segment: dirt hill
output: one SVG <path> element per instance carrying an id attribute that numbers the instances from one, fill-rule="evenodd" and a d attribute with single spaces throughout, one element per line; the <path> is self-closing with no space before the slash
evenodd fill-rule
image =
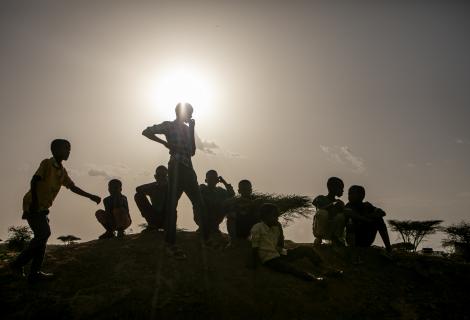
<path id="1" fill-rule="evenodd" d="M 373 248 L 362 254 L 363 264 L 353 265 L 349 248 L 340 249 L 324 246 L 315 249 L 328 265 L 345 270 L 344 278 L 329 280 L 326 286 L 302 281 L 288 275 L 276 273 L 262 267 L 253 270 L 245 267 L 251 251 L 248 243 L 236 248 L 222 250 L 208 249 L 202 250 L 198 235 L 190 232 L 178 232 L 178 242 L 188 255 L 188 260 L 174 260 L 163 252 L 163 235 L 159 233 L 147 233 L 127 236 L 122 239 L 94 241 L 68 246 L 49 246 L 44 269 L 57 274 L 57 279 L 49 283 L 30 286 L 24 281 L 12 279 L 4 265 L 0 269 L 0 300 L 3 319 L 246 319 L 470 319 L 469 303 L 470 265 L 438 257 L 406 254 L 397 254 L 391 262 L 381 254 L 381 250 Z M 299 261 L 297 266 L 316 271 L 308 261 Z"/>

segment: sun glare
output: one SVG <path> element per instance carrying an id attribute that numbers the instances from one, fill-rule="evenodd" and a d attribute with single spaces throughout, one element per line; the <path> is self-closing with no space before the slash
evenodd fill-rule
<path id="1" fill-rule="evenodd" d="M 180 67 L 168 70 L 159 76 L 153 81 L 150 90 L 150 99 L 151 107 L 155 109 L 158 116 L 167 119 L 174 118 L 174 108 L 178 102 L 188 102 L 195 108 L 194 115 L 197 118 L 210 118 L 212 113 L 212 106 L 214 93 L 213 88 L 209 80 L 201 73 L 194 69 Z"/>

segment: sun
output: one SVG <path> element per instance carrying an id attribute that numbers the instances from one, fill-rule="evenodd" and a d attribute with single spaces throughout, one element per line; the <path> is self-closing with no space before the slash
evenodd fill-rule
<path id="1" fill-rule="evenodd" d="M 195 68 L 181 66 L 170 68 L 160 73 L 151 83 L 149 90 L 150 98 L 150 102 L 152 109 L 156 110 L 156 115 L 168 119 L 174 118 L 174 108 L 178 102 L 187 102 L 194 106 L 194 117 L 205 119 L 212 117 L 214 94 L 214 89 L 210 79 L 201 72 Z"/>

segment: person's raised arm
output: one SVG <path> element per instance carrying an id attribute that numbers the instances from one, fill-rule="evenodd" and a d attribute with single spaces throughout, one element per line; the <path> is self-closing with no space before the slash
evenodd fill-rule
<path id="1" fill-rule="evenodd" d="M 235 192 L 231 184 L 227 183 L 223 177 L 221 176 L 219 176 L 219 180 L 224 186 L 227 191 L 229 196 L 231 197 L 235 196 Z"/>
<path id="2" fill-rule="evenodd" d="M 72 192 L 76 194 L 87 198 L 93 201 L 98 204 L 101 202 L 101 198 L 99 196 L 91 194 L 74 185 L 69 188 Z"/>

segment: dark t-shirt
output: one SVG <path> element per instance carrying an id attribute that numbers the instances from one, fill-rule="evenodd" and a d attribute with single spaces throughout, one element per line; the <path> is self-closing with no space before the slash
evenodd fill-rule
<path id="1" fill-rule="evenodd" d="M 236 229 L 235 231 L 238 238 L 248 238 L 250 234 L 252 228 L 256 223 L 260 222 L 258 211 L 259 204 L 255 201 L 255 197 L 253 196 L 250 198 L 244 198 L 240 197 L 234 198 L 231 204 L 229 212 L 228 219 L 235 223 Z"/>
<path id="2" fill-rule="evenodd" d="M 364 202 L 359 204 L 354 204 L 348 203 L 345 208 L 352 210 L 354 214 L 351 217 L 353 223 L 352 228 L 350 228 L 348 232 L 354 232 L 354 236 L 356 245 L 362 247 L 367 247 L 373 244 L 378 230 L 378 226 L 379 220 L 385 216 L 385 212 L 381 209 L 374 206 L 368 202 Z M 367 221 L 353 217 L 357 215 L 367 219 Z"/>
<path id="3" fill-rule="evenodd" d="M 219 212 L 228 207 L 226 200 L 227 200 L 235 196 L 235 193 L 231 185 L 228 190 L 220 187 L 210 188 L 207 185 L 203 184 L 200 187 L 201 194 L 207 209 L 210 212 Z"/>

